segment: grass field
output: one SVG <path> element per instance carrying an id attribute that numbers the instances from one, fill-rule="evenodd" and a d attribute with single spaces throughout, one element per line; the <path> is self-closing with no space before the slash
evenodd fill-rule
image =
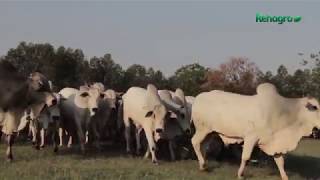
<path id="1" fill-rule="evenodd" d="M 160 165 L 153 165 L 150 160 L 143 159 L 140 157 L 130 157 L 118 150 L 108 150 L 108 148 L 102 152 L 88 152 L 85 156 L 78 153 L 76 149 L 61 148 L 58 154 L 54 154 L 51 147 L 41 150 L 34 150 L 31 145 L 23 144 L 16 144 L 14 147 L 14 161 L 11 163 L 6 162 L 5 155 L 5 145 L 1 144 L 0 151 L 0 179 L 37 179 L 41 180 L 58 179 L 116 179 L 164 179 L 168 180 L 173 179 L 181 180 L 196 179 L 236 179 L 236 174 L 239 163 L 234 163 L 222 161 L 220 162 L 211 160 L 209 163 L 210 172 L 199 172 L 197 161 L 193 160 L 186 160 L 174 162 L 160 161 Z M 320 179 L 320 141 L 312 140 L 302 140 L 297 150 L 289 154 L 286 158 L 286 168 L 290 179 Z M 247 179 L 280 179 L 277 169 L 273 163 L 261 165 L 249 164 L 245 172 Z"/>

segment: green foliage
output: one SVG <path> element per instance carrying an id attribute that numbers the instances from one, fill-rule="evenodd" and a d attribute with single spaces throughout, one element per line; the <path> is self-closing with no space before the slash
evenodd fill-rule
<path id="1" fill-rule="evenodd" d="M 197 63 L 193 63 L 195 64 L 191 64 L 183 66 L 177 70 L 176 71 L 174 76 L 170 78 L 169 82 L 171 83 L 173 88 L 179 88 L 183 89 L 186 95 L 191 95 L 195 96 L 201 92 L 201 86 L 204 82 L 205 78 L 205 76 L 208 70 L 204 67 Z"/>
<path id="2" fill-rule="evenodd" d="M 124 74 L 124 73 L 121 66 L 120 65 L 115 63 L 111 56 L 111 54 L 106 54 L 102 57 L 98 58 L 99 57 L 94 57 L 90 59 L 89 66 L 89 81 L 94 82 L 101 82 L 107 87 L 105 88 L 123 89 L 122 81 Z"/>
<path id="3" fill-rule="evenodd" d="M 257 66 L 246 58 L 240 57 L 234 57 L 225 63 L 221 64 L 218 68 L 206 68 L 197 63 L 181 66 L 173 75 L 168 78 L 160 71 L 152 68 L 147 68 L 142 65 L 134 64 L 124 70 L 108 53 L 101 57 L 94 56 L 88 60 L 85 56 L 81 49 L 74 49 L 61 46 L 55 49 L 50 43 L 38 44 L 22 42 L 15 48 L 11 48 L 5 56 L 0 56 L 0 61 L 5 61 L 9 62 L 17 68 L 24 76 L 28 76 L 32 71 L 39 71 L 46 75 L 53 83 L 56 91 L 66 87 L 74 87 L 76 88 L 85 83 L 96 82 L 102 82 L 107 88 L 111 88 L 117 91 L 125 92 L 128 88 L 133 86 L 146 87 L 150 82 L 160 89 L 165 89 L 174 90 L 179 87 L 183 89 L 186 95 L 196 95 L 203 91 L 207 91 L 217 89 L 244 94 L 254 94 L 256 86 L 260 83 L 267 82 L 275 84 L 281 95 L 288 97 L 298 97 L 311 95 L 320 99 L 320 52 L 311 54 L 307 58 L 303 56 L 303 69 L 297 69 L 294 73 L 290 74 L 284 65 L 280 65 L 275 74 L 270 71 L 262 73 Z"/>
<path id="4" fill-rule="evenodd" d="M 261 73 L 258 67 L 252 62 L 251 62 L 246 58 L 241 57 L 237 58 L 238 57 L 233 57 L 228 61 L 220 65 L 218 69 L 210 69 L 207 74 L 205 83 L 201 86 L 206 90 L 222 90 L 230 92 L 238 93 L 247 95 L 254 94 L 258 82 L 258 78 Z"/>

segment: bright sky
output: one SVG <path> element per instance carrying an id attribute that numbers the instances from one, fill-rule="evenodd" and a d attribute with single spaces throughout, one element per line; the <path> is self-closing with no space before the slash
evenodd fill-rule
<path id="1" fill-rule="evenodd" d="M 74 48 L 81 48 L 87 57 L 102 56 L 106 53 L 111 53 L 115 61 L 125 67 L 134 63 L 142 64 L 148 67 L 153 67 L 160 70 L 169 75 L 182 65 L 197 62 L 208 67 L 215 67 L 232 56 L 246 56 L 263 70 L 270 70 L 275 71 L 280 64 L 286 65 L 291 71 L 299 67 L 301 57 L 296 53 L 301 52 L 307 54 L 320 51 L 320 1 L 273 1 L 268 3 L 229 1 L 198 2 L 168 1 L 163 2 L 157 1 L 133 1 L 103 2 L 78 2 L 74 1 L 68 2 L 59 1 L 53 2 L 0 2 L 0 55 L 4 55 L 9 48 L 16 47 L 20 41 L 39 43 L 49 42 L 57 47 L 61 45 Z M 302 21 L 298 23 L 286 23 L 281 25 L 269 23 L 255 23 L 257 12 L 270 15 L 302 16 Z"/>

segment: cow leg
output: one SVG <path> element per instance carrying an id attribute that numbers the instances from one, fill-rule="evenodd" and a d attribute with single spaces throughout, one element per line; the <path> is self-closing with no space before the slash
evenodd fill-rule
<path id="1" fill-rule="evenodd" d="M 127 153 L 130 153 L 131 152 L 130 141 L 130 125 L 128 128 L 126 125 L 125 129 L 125 133 L 126 145 L 126 149 Z"/>
<path id="2" fill-rule="evenodd" d="M 80 144 L 80 149 L 82 153 L 85 153 L 85 137 L 83 133 L 82 129 L 78 129 L 78 136 Z"/>
<path id="3" fill-rule="evenodd" d="M 41 143 L 40 144 L 40 148 L 44 148 L 45 146 L 45 139 L 47 130 L 43 128 L 40 130 L 40 139 Z"/>
<path id="4" fill-rule="evenodd" d="M 59 130 L 58 134 L 59 132 L 59 146 L 62 147 L 63 145 L 63 134 L 64 130 L 61 128 L 59 128 L 58 132 Z"/>
<path id="5" fill-rule="evenodd" d="M 31 126 L 32 139 L 32 143 L 35 147 L 37 144 L 37 134 L 36 129 L 32 124 Z"/>
<path id="6" fill-rule="evenodd" d="M 131 152 L 130 141 L 130 122 L 128 117 L 126 117 L 124 118 L 125 128 L 125 133 L 126 145 L 126 149 L 127 153 L 130 153 Z"/>
<path id="7" fill-rule="evenodd" d="M 141 126 L 140 128 L 139 126 L 136 130 L 136 154 L 139 155 L 141 150 L 141 149 L 140 134 L 142 130 Z"/>
<path id="8" fill-rule="evenodd" d="M 70 134 L 69 137 L 67 147 L 70 148 L 72 147 L 72 136 Z"/>
<path id="9" fill-rule="evenodd" d="M 152 161 L 154 164 L 158 164 L 158 162 L 155 154 L 156 148 L 155 142 L 154 141 L 153 134 L 151 128 L 149 129 L 144 128 L 144 129 L 148 143 L 149 147 L 149 149 L 150 153 L 151 151 Z"/>
<path id="10" fill-rule="evenodd" d="M 288 180 L 288 177 L 284 169 L 284 160 L 283 155 L 275 155 L 274 158 L 275 161 L 280 173 L 282 180 Z"/>
<path id="11" fill-rule="evenodd" d="M 52 134 L 52 140 L 54 148 L 54 152 L 58 152 L 58 143 L 59 139 L 58 130 L 56 129 L 55 128 Z"/>
<path id="12" fill-rule="evenodd" d="M 149 158 L 150 154 L 150 150 L 148 146 L 145 154 L 144 156 L 144 160 L 145 159 Z"/>
<path id="13" fill-rule="evenodd" d="M 246 162 L 250 159 L 254 146 L 256 145 L 257 139 L 258 138 L 254 137 L 249 136 L 251 137 L 246 137 L 244 140 L 242 155 L 241 159 L 241 163 L 237 174 L 239 179 L 241 179 L 243 178 L 243 174 L 246 164 Z"/>
<path id="14" fill-rule="evenodd" d="M 205 131 L 196 131 L 195 135 L 192 138 L 192 144 L 197 157 L 199 162 L 200 170 L 206 170 L 206 164 L 205 157 L 204 157 L 202 149 L 201 144 L 207 135 L 208 133 Z"/>
<path id="15" fill-rule="evenodd" d="M 7 135 L 7 149 L 6 153 L 7 159 L 10 163 L 13 159 L 12 150 L 12 146 L 14 142 L 15 135 L 13 134 L 9 135 Z"/>
<path id="16" fill-rule="evenodd" d="M 174 150 L 175 144 L 174 140 L 169 140 L 169 146 L 170 156 L 172 161 L 176 161 L 174 160 L 176 159 Z"/>
<path id="17" fill-rule="evenodd" d="M 87 131 L 86 130 L 85 137 L 85 144 L 88 144 L 89 140 L 88 134 L 90 133 Z"/>
<path id="18" fill-rule="evenodd" d="M 85 153 L 85 147 L 86 137 L 84 133 L 85 132 L 87 131 L 82 131 L 86 128 L 81 126 L 83 125 L 80 124 L 81 121 L 82 123 L 81 118 L 77 117 L 79 118 L 74 119 L 76 120 L 76 124 L 78 139 L 79 139 L 80 149 L 83 154 Z"/>
<path id="19" fill-rule="evenodd" d="M 100 139 L 101 141 L 100 133 L 98 133 L 103 131 L 99 131 L 96 124 L 95 126 L 94 124 L 94 127 L 92 127 L 92 133 L 94 138 L 93 141 L 95 146 L 98 150 L 102 149 L 100 147 Z"/>

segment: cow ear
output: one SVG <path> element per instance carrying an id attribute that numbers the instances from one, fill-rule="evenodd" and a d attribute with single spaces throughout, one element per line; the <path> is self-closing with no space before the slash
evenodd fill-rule
<path id="1" fill-rule="evenodd" d="M 151 117 L 153 115 L 153 111 L 148 111 L 145 116 L 146 117 Z"/>
<path id="2" fill-rule="evenodd" d="M 100 98 L 102 98 L 102 100 L 105 96 L 105 94 L 104 93 L 100 93 Z"/>
<path id="3" fill-rule="evenodd" d="M 314 111 L 318 110 L 318 107 L 314 105 L 312 105 L 309 101 L 306 106 L 306 108 L 310 111 Z"/>
<path id="4" fill-rule="evenodd" d="M 85 97 L 89 96 L 89 93 L 88 92 L 84 92 L 80 94 L 81 97 Z"/>

